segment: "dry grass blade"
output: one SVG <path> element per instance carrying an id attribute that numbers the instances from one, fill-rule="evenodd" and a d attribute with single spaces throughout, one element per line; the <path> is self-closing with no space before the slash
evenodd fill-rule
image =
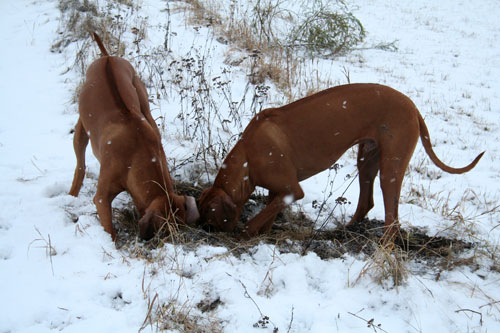
<path id="1" fill-rule="evenodd" d="M 40 238 L 35 239 L 29 243 L 28 248 L 28 252 L 33 244 L 38 242 L 42 242 L 44 244 L 36 247 L 45 249 L 46 252 L 46 256 L 49 258 L 51 266 L 52 275 L 54 275 L 54 269 L 53 265 L 52 256 L 58 255 L 57 254 L 57 252 L 53 246 L 51 241 L 50 234 L 48 234 L 47 238 L 43 237 L 40 231 L 36 226 L 35 228 L 36 232 L 37 232 L 40 237 Z"/>
<path id="2" fill-rule="evenodd" d="M 158 294 L 156 293 L 152 300 L 149 302 L 148 309 L 146 316 L 143 323 L 140 328 L 139 331 L 140 332 L 144 329 L 149 325 L 151 325 L 151 328 L 153 324 L 153 320 L 152 316 L 154 303 L 156 302 L 158 298 Z"/>

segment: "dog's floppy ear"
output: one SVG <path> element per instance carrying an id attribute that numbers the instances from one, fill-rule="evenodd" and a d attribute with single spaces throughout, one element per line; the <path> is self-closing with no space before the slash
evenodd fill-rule
<path id="1" fill-rule="evenodd" d="M 143 240 L 148 240 L 154 237 L 156 233 L 160 232 L 161 233 L 168 231 L 168 228 L 165 228 L 165 225 L 170 222 L 164 215 L 158 211 L 154 210 L 148 210 L 144 216 L 140 219 L 139 224 L 139 235 Z"/>
<path id="2" fill-rule="evenodd" d="M 236 224 L 236 219 L 237 215 L 236 206 L 231 199 L 225 192 L 221 191 L 213 200 L 210 206 L 210 212 L 212 216 L 212 222 L 210 223 L 218 229 L 227 232 L 233 231 Z"/>
<path id="3" fill-rule="evenodd" d="M 153 224 L 154 212 L 150 210 L 146 212 L 144 216 L 139 220 L 139 235 L 141 239 L 147 240 L 151 239 L 154 235 L 155 232 Z"/>
<path id="4" fill-rule="evenodd" d="M 233 202 L 231 198 L 226 194 L 226 195 L 222 197 L 222 208 L 223 214 L 222 221 L 223 225 L 228 224 L 231 226 L 230 231 L 232 231 L 232 230 L 236 224 L 236 218 L 237 213 L 236 206 Z M 223 229 L 229 228 L 227 227 L 223 227 Z"/>
<path id="5" fill-rule="evenodd" d="M 185 221 L 186 216 L 185 197 L 176 195 L 171 195 L 170 198 L 171 203 L 170 207 L 170 211 L 175 214 L 175 219 L 175 223 L 184 223 Z M 167 211 L 167 215 L 169 214 Z"/>

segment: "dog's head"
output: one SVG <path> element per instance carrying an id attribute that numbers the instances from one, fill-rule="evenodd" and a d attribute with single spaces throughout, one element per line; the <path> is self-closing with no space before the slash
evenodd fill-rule
<path id="1" fill-rule="evenodd" d="M 199 199 L 199 207 L 200 215 L 199 224 L 205 229 L 218 231 L 231 232 L 233 231 L 237 223 L 237 208 L 228 194 L 219 188 L 211 187 L 211 188 L 204 190 Z"/>
<path id="2" fill-rule="evenodd" d="M 181 196 L 173 194 L 171 195 L 155 199 L 146 210 L 144 215 L 139 221 L 139 236 L 143 239 L 148 240 L 152 238 L 156 233 L 168 231 L 168 223 L 174 223 L 192 225 L 199 219 L 199 214 L 194 197 L 188 196 Z"/>

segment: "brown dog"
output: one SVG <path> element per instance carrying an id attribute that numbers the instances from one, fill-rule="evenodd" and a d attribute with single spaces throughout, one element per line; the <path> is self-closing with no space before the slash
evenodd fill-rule
<path id="1" fill-rule="evenodd" d="M 77 197 L 82 185 L 85 171 L 85 153 L 89 138 L 95 155 L 101 164 L 97 188 L 94 200 L 101 223 L 106 231 L 111 234 L 113 241 L 116 237 L 112 224 L 111 202 L 122 191 L 129 192 L 142 217 L 139 222 L 139 233 L 141 238 L 149 239 L 161 228 L 168 219 L 174 216 L 179 222 L 194 223 L 199 216 L 194 198 L 176 195 L 174 191 L 161 141 L 160 133 L 155 122 L 150 113 L 147 91 L 144 85 L 138 77 L 129 62 L 121 58 L 109 56 L 99 37 L 94 33 L 94 38 L 98 44 L 103 56 L 92 63 L 87 70 L 86 79 L 79 97 L 79 117 L 74 136 L 74 145 L 77 161 L 73 182 L 69 194 Z"/>
<path id="2" fill-rule="evenodd" d="M 359 172 L 360 194 L 356 212 L 349 223 L 362 220 L 373 206 L 373 182 L 379 170 L 385 209 L 385 240 L 391 239 L 399 229 L 398 216 L 398 205 L 403 178 L 419 136 L 428 155 L 437 166 L 448 173 L 464 173 L 475 166 L 484 153 L 479 154 L 472 163 L 463 168 L 452 168 L 440 161 L 432 150 L 428 131 L 424 121 L 416 107 L 408 97 L 391 88 L 376 84 L 351 84 L 328 89 L 279 108 L 265 110 L 255 116 L 244 131 L 241 139 L 227 156 L 211 188 L 204 191 L 199 199 L 200 223 L 213 227 L 217 230 L 233 231 L 243 206 L 257 185 L 269 189 L 268 204 L 259 214 L 246 223 L 245 235 L 250 236 L 269 231 L 277 214 L 288 204 L 305 196 L 299 182 L 327 169 L 350 147 L 359 143 L 357 163 Z"/>

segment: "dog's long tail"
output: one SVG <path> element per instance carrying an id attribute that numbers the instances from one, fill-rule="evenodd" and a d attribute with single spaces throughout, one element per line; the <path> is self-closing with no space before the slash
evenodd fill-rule
<path id="1" fill-rule="evenodd" d="M 106 76 L 115 101 L 122 112 L 127 113 L 133 112 L 140 113 L 140 102 L 139 102 L 136 90 L 131 81 L 132 79 L 127 71 L 121 70 L 116 57 L 109 56 L 109 55 L 101 39 L 98 34 L 92 31 L 92 37 L 98 45 L 103 57 L 107 57 L 106 62 Z"/>
<path id="2" fill-rule="evenodd" d="M 454 168 L 449 166 L 445 164 L 438 158 L 433 150 L 431 145 L 429 133 L 426 125 L 422 116 L 418 112 L 418 116 L 420 131 L 420 137 L 425 150 L 428 155 L 435 165 L 444 171 L 453 174 L 459 174 L 464 173 L 474 168 L 481 158 L 485 152 L 480 153 L 470 164 L 464 167 L 460 168 Z"/>
<path id="3" fill-rule="evenodd" d="M 92 37 L 96 42 L 97 43 L 100 50 L 102 54 L 102 56 L 109 56 L 109 55 L 101 39 L 97 34 L 98 33 L 92 32 Z"/>

